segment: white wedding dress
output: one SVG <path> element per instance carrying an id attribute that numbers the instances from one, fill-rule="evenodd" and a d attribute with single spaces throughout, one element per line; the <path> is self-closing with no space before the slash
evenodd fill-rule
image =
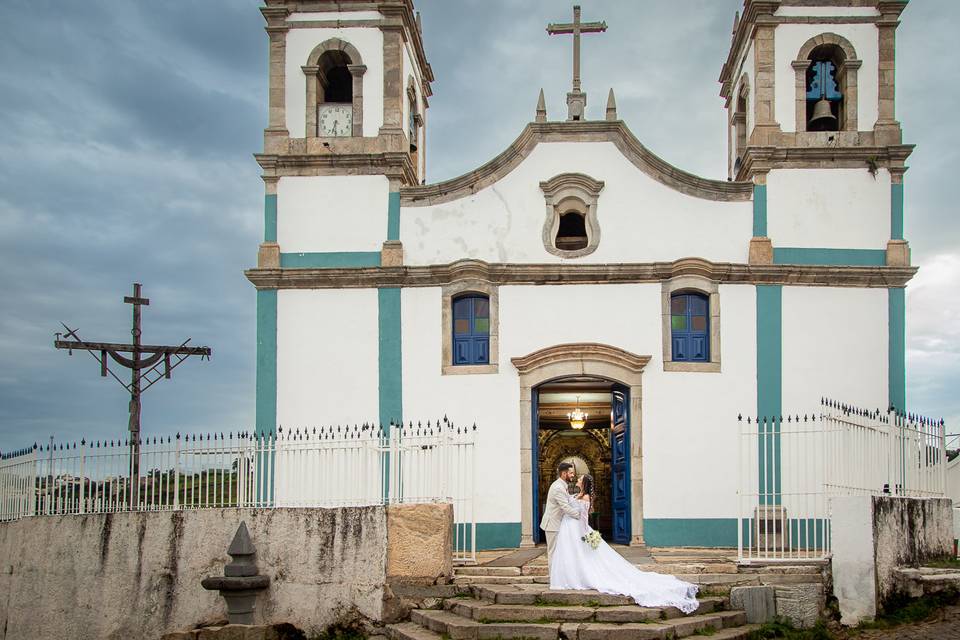
<path id="1" fill-rule="evenodd" d="M 579 520 L 565 514 L 556 535 L 555 547 L 549 567 L 550 588 L 556 590 L 595 590 L 602 593 L 629 596 L 640 606 L 653 607 L 673 606 L 685 613 L 691 613 L 699 607 L 696 597 L 698 586 L 681 580 L 671 575 L 640 571 L 602 540 L 596 550 L 580 538 L 592 530 L 588 524 L 587 503 L 571 498 L 571 503 L 581 511 Z"/>

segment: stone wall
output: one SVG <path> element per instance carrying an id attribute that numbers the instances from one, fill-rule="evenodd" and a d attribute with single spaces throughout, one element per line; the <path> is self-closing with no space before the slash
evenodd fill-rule
<path id="1" fill-rule="evenodd" d="M 901 567 L 918 567 L 931 560 L 945 558 L 953 552 L 952 500 L 944 498 L 901 498 L 870 496 L 833 498 L 831 522 L 832 570 L 834 589 L 841 610 L 841 622 L 846 625 L 854 625 L 883 611 L 883 605 L 897 589 L 896 568 Z"/>
<path id="2" fill-rule="evenodd" d="M 382 620 L 385 604 L 389 529 L 387 507 L 327 509 L 231 509 L 28 518 L 20 521 L 0 524 L 0 640 L 19 638 L 61 638 L 65 632 L 73 639 L 157 638 L 162 634 L 224 619 L 226 608 L 219 594 L 202 589 L 201 578 L 221 574 L 230 557 L 225 552 L 240 522 L 245 521 L 256 549 L 259 572 L 271 577 L 271 587 L 257 599 L 256 623 L 289 622 L 309 633 L 317 633 L 342 616 L 359 615 L 374 621 Z M 418 512 L 419 529 L 449 529 L 450 505 L 423 505 Z M 449 536 L 435 535 L 422 541 L 421 550 L 435 558 L 450 558 Z M 441 581 L 450 574 L 449 560 L 431 565 L 415 564 L 420 581 L 434 571 L 433 581 Z M 402 580 L 405 569 L 402 563 L 392 570 Z M 402 529 L 396 536 L 401 541 L 411 533 Z"/>

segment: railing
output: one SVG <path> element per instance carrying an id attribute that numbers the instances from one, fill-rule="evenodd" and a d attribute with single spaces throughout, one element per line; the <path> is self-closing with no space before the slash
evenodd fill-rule
<path id="1" fill-rule="evenodd" d="M 0 456 L 0 522 L 29 516 L 236 507 L 328 507 L 451 501 L 454 511 L 454 560 L 475 561 L 474 450 L 476 427 L 458 427 L 446 419 L 384 429 L 372 425 L 286 430 L 276 434 L 252 433 L 194 435 L 147 439 L 139 445 L 139 466 L 132 465 L 137 449 L 119 440 L 36 446 Z M 139 467 L 139 478 L 130 472 Z"/>
<path id="2" fill-rule="evenodd" d="M 944 422 L 895 411 L 868 411 L 822 399 L 820 412 L 770 417 L 740 417 L 738 552 L 741 561 L 819 560 L 830 554 L 830 497 L 846 495 L 942 496 L 946 491 Z"/>

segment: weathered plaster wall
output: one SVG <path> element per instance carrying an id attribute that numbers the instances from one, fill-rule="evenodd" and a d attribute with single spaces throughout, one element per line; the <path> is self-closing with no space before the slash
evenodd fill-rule
<path id="1" fill-rule="evenodd" d="M 312 252 L 380 251 L 387 232 L 387 217 L 389 184 L 386 176 L 327 176 L 323 177 L 282 177 L 277 188 L 277 240 L 283 253 Z"/>
<path id="2" fill-rule="evenodd" d="M 884 497 L 873 497 L 873 518 L 877 580 L 877 594 L 881 609 L 896 587 L 894 571 L 897 567 L 918 567 L 928 561 L 952 555 L 953 547 L 953 524 L 952 501 L 946 498 L 932 499 L 903 499 Z"/>
<path id="3" fill-rule="evenodd" d="M 888 384 L 888 292 L 884 289 L 832 288 L 827 287 L 784 287 L 782 299 L 782 408 L 785 413 L 817 411 L 819 399 L 825 396 L 843 402 L 870 409 L 886 409 Z"/>
<path id="4" fill-rule="evenodd" d="M 960 506 L 960 455 L 948 463 L 946 467 L 946 495 L 954 501 L 955 505 Z"/>
<path id="5" fill-rule="evenodd" d="M 736 477 L 732 474 L 707 474 L 719 459 L 736 459 L 735 415 L 756 407 L 756 310 L 754 286 L 720 285 L 722 361 L 720 373 L 664 372 L 663 363 L 660 283 L 652 284 L 588 286 L 512 286 L 499 288 L 500 320 L 499 372 L 490 374 L 441 375 L 441 333 L 450 329 L 441 325 L 441 288 L 404 288 L 402 301 L 404 412 L 411 416 L 447 415 L 457 423 L 478 423 L 478 480 L 485 489 L 476 494 L 476 513 L 479 522 L 520 522 L 520 440 L 531 437 L 531 425 L 520 423 L 519 374 L 509 360 L 552 345 L 575 342 L 599 342 L 652 358 L 644 371 L 642 397 L 644 516 L 648 518 L 732 518 L 736 512 Z"/>
<path id="6" fill-rule="evenodd" d="M 363 136 L 376 136 L 383 123 L 383 36 L 379 28 L 370 27 L 331 28 L 297 28 L 288 30 L 286 44 L 286 126 L 292 138 L 305 138 L 306 112 L 306 78 L 301 67 L 307 64 L 310 52 L 318 45 L 331 38 L 338 38 L 350 43 L 358 50 L 367 69 L 363 77 Z M 350 19 L 358 19 L 355 14 L 348 14 Z"/>
<path id="7" fill-rule="evenodd" d="M 277 423 L 285 427 L 298 428 L 335 424 L 352 424 L 378 420 L 378 302 L 376 289 L 352 289 L 348 290 L 280 290 L 277 297 Z"/>
<path id="8" fill-rule="evenodd" d="M 941 498 L 898 498 L 874 496 L 834 497 L 831 504 L 832 581 L 841 612 L 841 622 L 845 625 L 856 625 L 862 620 L 869 620 L 882 610 L 884 602 L 892 595 L 896 587 L 895 569 L 899 567 L 918 567 L 927 561 L 945 557 L 952 553 L 953 543 L 952 501 Z"/>
<path id="9" fill-rule="evenodd" d="M 240 521 L 245 520 L 257 550 L 257 562 L 261 573 L 271 576 L 271 588 L 258 599 L 257 622 L 290 622 L 305 630 L 317 632 L 332 623 L 341 610 L 353 608 L 367 617 L 379 619 L 383 605 L 387 541 L 387 517 L 384 507 L 334 509 L 216 510 L 30 518 L 0 525 L 0 638 L 42 640 L 66 637 L 81 640 L 156 638 L 162 633 L 224 618 L 226 609 L 218 593 L 204 591 L 199 582 L 208 575 L 221 575 L 224 564 L 229 561 L 226 550 Z"/>
<path id="10" fill-rule="evenodd" d="M 768 234 L 775 247 L 829 248 L 848 249 L 884 249 L 890 236 L 890 173 L 885 169 L 879 169 L 874 177 L 865 169 L 835 169 L 781 169 L 770 171 L 767 178 L 767 220 Z"/>
<path id="11" fill-rule="evenodd" d="M 748 201 L 722 202 L 685 195 L 640 172 L 611 142 L 541 143 L 506 177 L 470 196 L 450 202 L 421 207 L 406 207 L 401 210 L 401 238 L 404 244 L 406 265 L 443 264 L 468 257 L 498 263 L 556 263 L 565 260 L 548 252 L 543 245 L 542 231 L 546 217 L 545 199 L 539 183 L 564 172 L 579 172 L 606 183 L 596 206 L 601 238 L 595 252 L 575 259 L 579 263 L 600 263 L 670 261 L 694 255 L 713 261 L 746 262 L 752 227 L 752 203 Z"/>
<path id="12" fill-rule="evenodd" d="M 794 132 L 796 128 L 795 111 L 796 89 L 796 73 L 791 64 L 798 56 L 801 48 L 808 39 L 823 33 L 835 33 L 850 41 L 863 63 L 858 74 L 858 128 L 862 131 L 872 131 L 878 117 L 878 80 L 879 51 L 878 28 L 873 24 L 848 24 L 824 23 L 820 24 L 781 24 L 776 26 L 774 43 L 776 72 L 775 85 L 775 118 L 784 132 Z M 818 6 L 817 15 L 828 15 Z M 844 8 L 843 12 L 850 12 L 850 8 Z"/>

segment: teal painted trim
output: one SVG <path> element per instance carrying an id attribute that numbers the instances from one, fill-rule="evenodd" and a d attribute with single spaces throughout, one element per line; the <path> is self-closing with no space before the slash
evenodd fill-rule
<path id="1" fill-rule="evenodd" d="M 265 205 L 264 242 L 276 242 L 277 238 L 277 196 L 274 194 L 267 194 L 265 197 Z"/>
<path id="2" fill-rule="evenodd" d="M 775 264 L 822 265 L 853 266 L 883 266 L 886 262 L 886 251 L 881 249 L 839 249 L 817 248 L 774 248 L 773 260 Z"/>
<path id="3" fill-rule="evenodd" d="M 904 239 L 904 199 L 903 184 L 891 184 L 891 239 L 900 240 Z"/>
<path id="4" fill-rule="evenodd" d="M 762 285 L 756 287 L 757 365 L 757 414 L 760 418 L 778 416 L 782 415 L 782 287 L 778 285 Z M 766 502 L 769 493 L 774 492 L 777 497 L 780 491 L 780 456 L 779 425 L 774 423 L 770 428 L 776 434 L 772 437 L 758 438 L 759 490 L 762 504 L 779 503 L 778 497 L 770 502 Z M 765 465 L 769 459 L 775 462 L 775 473 L 769 473 Z"/>
<path id="5" fill-rule="evenodd" d="M 276 426 L 277 384 L 277 290 L 273 289 L 257 290 L 257 339 L 256 372 L 256 431 L 261 432 L 273 433 Z"/>
<path id="6" fill-rule="evenodd" d="M 767 237 L 767 202 L 766 185 L 754 185 L 753 196 L 753 237 Z"/>
<path id="7" fill-rule="evenodd" d="M 479 522 L 476 527 L 477 550 L 502 549 L 519 548 L 521 537 L 521 522 L 503 522 L 499 523 Z M 463 540 L 462 544 L 469 546 L 472 534 L 470 523 L 456 523 L 454 526 L 458 535 L 457 540 Z"/>
<path id="8" fill-rule="evenodd" d="M 901 411 L 906 410 L 905 391 L 905 288 L 890 288 L 888 292 L 888 328 L 889 332 L 888 347 L 888 371 L 889 403 Z"/>
<path id="9" fill-rule="evenodd" d="M 274 434 L 276 427 L 277 397 L 277 290 L 273 289 L 257 290 L 257 343 L 256 366 L 256 396 L 255 419 L 256 432 Z M 272 499 L 273 478 L 262 474 L 256 478 L 258 499 L 262 503 L 270 503 Z M 274 473 L 273 452 L 268 455 L 263 453 L 259 466 L 261 470 L 268 470 L 271 477 Z"/>
<path id="10" fill-rule="evenodd" d="M 643 522 L 644 530 L 643 537 L 647 547 L 692 546 L 737 548 L 737 518 L 644 518 Z"/>
<path id="11" fill-rule="evenodd" d="M 379 350 L 379 420 L 386 430 L 391 422 L 399 423 L 402 419 L 402 373 L 401 322 L 401 288 L 380 288 L 378 292 Z"/>
<path id="12" fill-rule="evenodd" d="M 375 267 L 380 266 L 381 252 L 376 251 L 372 252 L 333 252 L 311 253 L 280 253 L 280 267 L 285 268 L 352 268 Z"/>
<path id="13" fill-rule="evenodd" d="M 387 240 L 400 240 L 400 192 L 390 192 L 388 196 L 388 217 Z"/>

